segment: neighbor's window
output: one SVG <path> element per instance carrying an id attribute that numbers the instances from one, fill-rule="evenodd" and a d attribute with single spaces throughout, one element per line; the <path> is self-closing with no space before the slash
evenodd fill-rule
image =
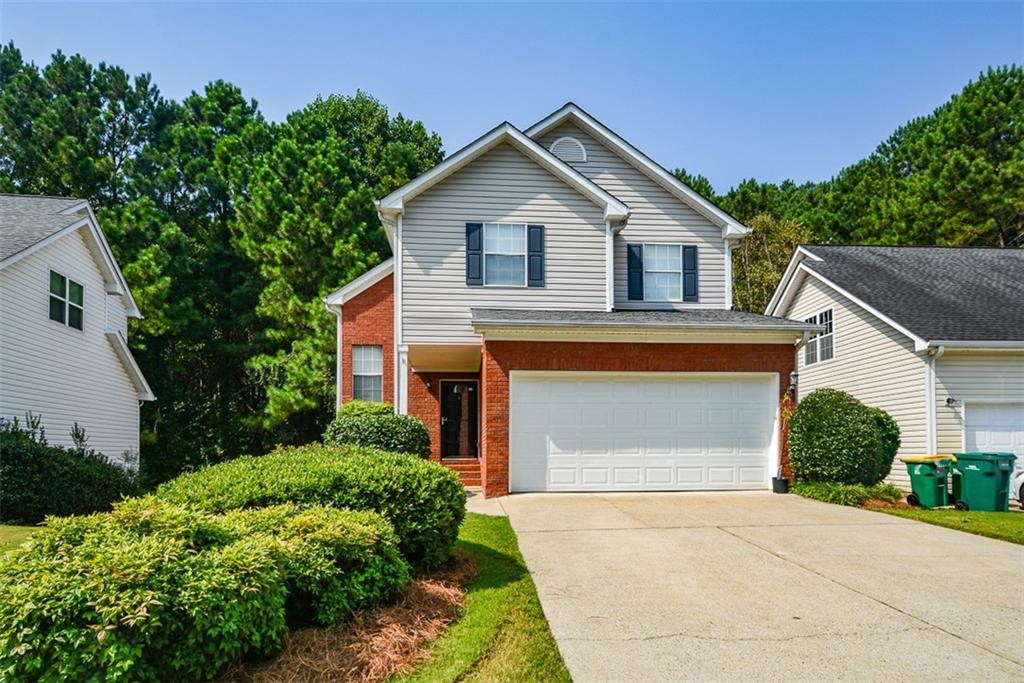
<path id="1" fill-rule="evenodd" d="M 527 232 L 525 224 L 484 223 L 484 285 L 527 286 L 526 276 Z"/>
<path id="2" fill-rule="evenodd" d="M 84 322 L 84 286 L 54 271 L 50 271 L 49 298 L 49 315 L 50 319 L 82 331 Z"/>
<path id="3" fill-rule="evenodd" d="M 355 345 L 352 350 L 353 358 L 353 399 L 358 399 L 377 402 L 382 402 L 383 398 L 382 387 L 383 359 L 382 346 L 362 345 Z"/>
<path id="4" fill-rule="evenodd" d="M 645 244 L 643 248 L 644 288 L 644 299 L 648 301 L 661 302 L 675 302 L 682 301 L 683 295 L 682 277 L 683 273 L 682 246 L 678 244 Z"/>
<path id="5" fill-rule="evenodd" d="M 834 358 L 833 309 L 828 309 L 806 319 L 805 322 L 824 326 L 824 331 L 820 333 L 815 333 L 809 340 L 805 348 L 805 364 L 809 365 Z"/>

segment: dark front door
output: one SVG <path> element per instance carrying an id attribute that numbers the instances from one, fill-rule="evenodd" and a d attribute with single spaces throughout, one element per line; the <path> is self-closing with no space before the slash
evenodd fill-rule
<path id="1" fill-rule="evenodd" d="M 441 438 L 442 444 L 441 455 L 445 458 L 478 458 L 478 381 L 440 381 L 441 399 Z"/>

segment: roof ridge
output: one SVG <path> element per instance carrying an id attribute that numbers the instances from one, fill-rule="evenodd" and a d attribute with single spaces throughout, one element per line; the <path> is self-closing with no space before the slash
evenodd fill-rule
<path id="1" fill-rule="evenodd" d="M 88 199 L 71 196 L 65 196 L 27 193 L 5 192 L 0 192 L 0 196 L 24 198 L 53 199 L 71 202 L 88 202 Z"/>

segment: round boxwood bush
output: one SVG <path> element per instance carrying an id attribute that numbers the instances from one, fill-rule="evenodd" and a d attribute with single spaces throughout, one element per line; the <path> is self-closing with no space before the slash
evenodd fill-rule
<path id="1" fill-rule="evenodd" d="M 412 416 L 394 414 L 393 412 L 383 413 L 362 412 L 354 414 L 339 414 L 330 424 L 324 434 L 324 443 L 330 445 L 351 445 L 369 447 L 397 453 L 408 453 L 425 457 L 430 454 L 430 435 L 422 421 Z"/>
<path id="2" fill-rule="evenodd" d="M 378 512 L 393 525 L 404 557 L 416 568 L 437 567 L 453 558 L 458 531 L 465 514 L 465 491 L 456 474 L 441 465 L 415 456 L 356 447 L 311 445 L 299 447 L 283 447 L 266 456 L 244 457 L 207 467 L 193 473 L 182 475 L 158 488 L 156 495 L 165 500 L 216 512 L 286 503 L 329 506 Z"/>
<path id="3" fill-rule="evenodd" d="M 377 402 L 358 399 L 355 399 L 341 405 L 337 412 L 337 416 L 391 415 L 395 412 L 392 404 L 384 402 Z"/>
<path id="4" fill-rule="evenodd" d="M 891 415 L 883 409 L 875 407 L 867 407 L 875 419 L 876 427 L 880 437 L 883 456 L 881 463 L 881 468 L 878 473 L 878 480 L 884 479 L 890 472 L 894 460 L 901 444 L 901 431 L 899 425 Z"/>
<path id="5" fill-rule="evenodd" d="M 797 481 L 814 481 L 872 485 L 878 483 L 888 471 L 880 430 L 874 413 L 850 394 L 835 389 L 820 389 L 812 392 L 797 405 L 789 425 L 789 457 Z"/>

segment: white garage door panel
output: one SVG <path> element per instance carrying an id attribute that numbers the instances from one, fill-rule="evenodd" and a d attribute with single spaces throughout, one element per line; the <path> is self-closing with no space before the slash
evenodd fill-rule
<path id="1" fill-rule="evenodd" d="M 769 378 L 749 378 L 670 375 L 637 377 L 626 374 L 613 377 L 581 374 L 569 377 L 556 374 L 512 376 L 510 392 L 510 482 L 512 491 L 577 490 L 654 490 L 764 488 L 769 483 L 775 421 L 774 382 Z"/>
<path id="2" fill-rule="evenodd" d="M 999 403 L 989 404 L 968 402 L 965 408 L 966 425 L 965 434 L 965 447 L 967 451 L 1000 452 L 1011 452 L 1024 459 L 1024 403 Z"/>

